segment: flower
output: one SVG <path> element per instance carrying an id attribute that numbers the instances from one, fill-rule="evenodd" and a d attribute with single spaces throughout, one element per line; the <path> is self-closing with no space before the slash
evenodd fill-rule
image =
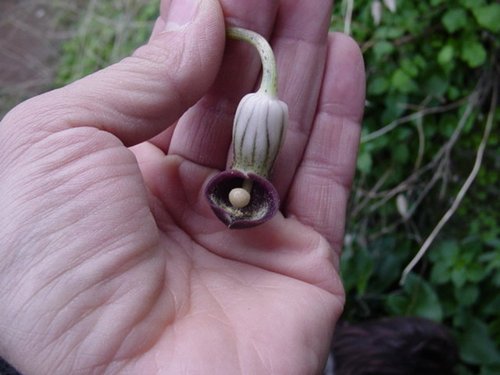
<path id="1" fill-rule="evenodd" d="M 268 180 L 275 160 L 282 143 L 288 121 L 288 108 L 285 103 L 264 92 L 259 92 L 246 95 L 241 101 L 236 112 L 233 130 L 233 162 L 230 170 L 219 173 L 208 184 L 205 190 L 210 206 L 218 218 L 231 228 L 246 228 L 260 224 L 270 219 L 277 211 L 279 207 L 279 196 L 274 187 Z"/>
<path id="2" fill-rule="evenodd" d="M 222 172 L 213 177 L 208 183 L 205 189 L 205 194 L 212 209 L 217 217 L 230 228 L 246 228 L 258 225 L 272 218 L 279 209 L 279 196 L 276 190 L 269 180 L 273 165 L 283 142 L 288 122 L 288 106 L 276 97 L 276 66 L 272 50 L 263 37 L 248 30 L 232 28 L 228 30 L 228 35 L 252 43 L 257 47 L 263 62 L 263 76 L 260 89 L 255 93 L 248 94 L 242 98 L 236 111 L 233 129 L 233 158 L 230 169 Z"/>
<path id="3" fill-rule="evenodd" d="M 266 179 L 256 174 L 252 173 L 246 174 L 240 171 L 233 169 L 221 172 L 210 180 L 206 187 L 205 192 L 211 207 L 216 216 L 231 229 L 249 228 L 263 223 L 273 217 L 279 209 L 279 197 L 277 192 L 273 185 Z M 246 206 L 240 207 L 230 200 L 231 192 L 237 189 L 242 189 L 248 192 L 250 198 Z M 243 187 L 246 183 L 251 187 L 247 190 Z"/>

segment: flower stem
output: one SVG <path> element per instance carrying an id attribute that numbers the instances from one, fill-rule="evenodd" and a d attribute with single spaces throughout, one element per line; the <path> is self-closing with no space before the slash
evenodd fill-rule
<path id="1" fill-rule="evenodd" d="M 230 38 L 247 42 L 253 45 L 257 50 L 260 56 L 263 68 L 262 79 L 259 91 L 266 93 L 273 97 L 277 97 L 277 72 L 276 61 L 271 47 L 265 38 L 259 34 L 250 30 L 234 27 L 230 27 L 226 29 L 226 35 Z"/>

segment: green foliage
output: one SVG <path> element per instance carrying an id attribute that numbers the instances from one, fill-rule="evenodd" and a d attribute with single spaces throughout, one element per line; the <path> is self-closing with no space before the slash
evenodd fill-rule
<path id="1" fill-rule="evenodd" d="M 500 314 L 500 209 L 499 192 L 500 148 L 498 126 L 500 111 L 492 101 L 494 87 L 499 81 L 499 61 L 500 3 L 486 0 L 428 0 L 416 2 L 398 2 L 395 14 L 384 8 L 381 23 L 375 26 L 371 13 L 371 0 L 355 1 L 351 29 L 364 54 L 367 76 L 367 103 L 357 167 L 358 171 L 351 202 L 346 244 L 341 266 L 345 286 L 348 296 L 345 317 L 351 320 L 374 318 L 387 315 L 418 315 L 442 322 L 452 329 L 459 343 L 462 362 L 461 373 L 499 374 Z M 494 129 L 488 139 L 481 169 L 458 209 L 436 238 L 426 255 L 400 287 L 399 282 L 402 271 L 451 205 L 472 169 L 489 115 L 494 117 Z M 331 27 L 343 31 L 345 1 L 337 3 Z"/>
<path id="2" fill-rule="evenodd" d="M 448 33 L 453 33 L 458 30 L 466 28 L 468 21 L 468 16 L 466 10 L 462 8 L 455 8 L 449 10 L 445 12 L 442 18 L 442 22 L 446 29 Z"/>
<path id="3" fill-rule="evenodd" d="M 479 319 L 471 318 L 467 323 L 465 330 L 459 338 L 461 351 L 462 356 L 467 362 L 478 365 L 484 364 L 488 367 L 496 366 L 500 366 L 500 352 L 495 349 L 495 344 L 489 335 L 488 326 Z"/>
<path id="4" fill-rule="evenodd" d="M 496 33 L 500 32 L 500 4 L 496 3 L 491 4 L 477 7 L 470 8 L 475 17 L 479 25 L 492 32 Z"/>
<path id="5" fill-rule="evenodd" d="M 87 8 L 82 10 L 82 16 L 75 30 L 75 36 L 62 45 L 62 56 L 55 84 L 58 86 L 63 85 L 103 68 L 115 62 L 128 55 L 136 48 L 146 41 L 151 31 L 152 21 L 158 16 L 159 0 L 146 2 L 139 0 L 123 0 L 119 1 L 92 1 L 87 3 Z"/>
<path id="6" fill-rule="evenodd" d="M 443 317 L 443 311 L 437 294 L 430 284 L 422 278 L 416 275 L 410 274 L 402 290 L 393 293 L 389 295 L 386 302 L 388 310 L 394 315 L 403 316 L 418 316 L 437 321 L 441 321 Z"/>

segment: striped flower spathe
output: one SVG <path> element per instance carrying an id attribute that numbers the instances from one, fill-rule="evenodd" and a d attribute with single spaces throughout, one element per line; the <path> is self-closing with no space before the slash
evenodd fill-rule
<path id="1" fill-rule="evenodd" d="M 288 108 L 286 104 L 279 99 L 261 91 L 247 95 L 241 100 L 236 112 L 233 128 L 233 160 L 232 169 L 239 170 L 245 173 L 251 172 L 264 177 L 268 177 L 270 173 L 283 141 L 288 121 Z"/>
<path id="2" fill-rule="evenodd" d="M 205 195 L 210 206 L 215 214 L 228 228 L 239 229 L 253 227 L 267 222 L 278 212 L 280 205 L 279 195 L 269 179 L 276 159 L 284 139 L 288 121 L 288 106 L 277 98 L 278 83 L 277 76 L 276 61 L 271 47 L 264 37 L 250 30 L 230 27 L 226 31 L 226 35 L 231 38 L 249 43 L 257 49 L 263 65 L 261 85 L 258 91 L 243 97 L 237 108 L 233 125 L 233 153 L 230 168 L 217 174 L 210 179 L 205 187 Z"/>

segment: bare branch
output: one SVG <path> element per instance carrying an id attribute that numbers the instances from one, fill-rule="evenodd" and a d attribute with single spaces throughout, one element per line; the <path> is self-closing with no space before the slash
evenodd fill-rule
<path id="1" fill-rule="evenodd" d="M 400 283 L 403 285 L 408 275 L 425 254 L 430 246 L 444 226 L 457 210 L 465 195 L 477 176 L 481 166 L 484 153 L 494 122 L 494 117 L 497 99 L 497 88 L 496 84 L 493 88 L 493 92 L 491 100 L 491 104 L 482 139 L 478 148 L 474 164 L 472 170 L 460 190 L 451 206 L 438 223 L 431 233 L 427 238 L 415 256 L 403 271 Z"/>

